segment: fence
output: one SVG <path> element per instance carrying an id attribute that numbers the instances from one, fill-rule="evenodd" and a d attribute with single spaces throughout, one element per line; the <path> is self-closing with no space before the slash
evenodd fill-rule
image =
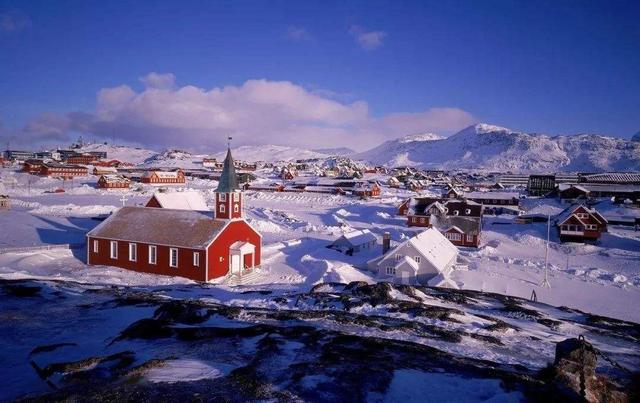
<path id="1" fill-rule="evenodd" d="M 85 244 L 56 244 L 52 245 L 40 245 L 36 246 L 14 247 L 0 248 L 0 254 L 13 253 L 33 252 L 40 251 L 52 250 L 73 249 L 79 249 L 85 247 Z"/>

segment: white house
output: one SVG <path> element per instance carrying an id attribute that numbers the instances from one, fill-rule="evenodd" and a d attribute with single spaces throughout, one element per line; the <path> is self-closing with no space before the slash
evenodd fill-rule
<path id="1" fill-rule="evenodd" d="M 453 270 L 458 254 L 458 249 L 435 228 L 429 228 L 419 234 L 401 243 L 381 257 L 369 262 L 369 267 L 378 273 L 378 277 L 395 283 L 410 284 L 418 284 L 438 286 L 449 286 L 454 285 L 448 281 L 448 274 Z"/>
<path id="2" fill-rule="evenodd" d="M 377 243 L 377 237 L 367 229 L 355 230 L 342 235 L 331 244 L 328 247 L 350 255 L 355 253 L 374 248 Z"/>

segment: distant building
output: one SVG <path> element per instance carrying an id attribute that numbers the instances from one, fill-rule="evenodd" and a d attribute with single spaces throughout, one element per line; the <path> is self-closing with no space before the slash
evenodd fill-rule
<path id="1" fill-rule="evenodd" d="M 377 182 L 370 183 L 368 182 L 356 182 L 352 189 L 352 195 L 360 197 L 376 197 L 380 196 L 381 192 L 381 188 Z"/>
<path id="2" fill-rule="evenodd" d="M 76 154 L 78 155 L 73 155 L 68 157 L 65 161 L 68 164 L 77 164 L 88 165 L 94 162 L 98 159 L 97 157 L 91 154 Z"/>
<path id="3" fill-rule="evenodd" d="M 183 192 L 156 192 L 147 203 L 146 207 L 162 208 L 180 210 L 209 211 L 206 201 L 201 192 L 195 191 L 187 191 Z"/>
<path id="4" fill-rule="evenodd" d="M 44 163 L 41 168 L 40 175 L 44 176 L 60 178 L 65 179 L 69 179 L 75 177 L 84 176 L 88 176 L 88 169 L 83 166 L 73 165 L 54 163 Z"/>
<path id="5" fill-rule="evenodd" d="M 9 160 L 16 161 L 24 161 L 29 159 L 33 159 L 37 158 L 34 152 L 15 150 L 6 150 L 4 153 L 5 157 Z"/>
<path id="6" fill-rule="evenodd" d="M 437 230 L 433 228 L 429 228 L 421 233 L 401 243 L 390 250 L 380 258 L 372 260 L 368 263 L 369 267 L 377 272 L 379 278 L 388 280 L 392 282 L 406 284 L 416 284 L 440 286 L 455 285 L 448 280 L 449 274 L 454 270 L 459 250 Z"/>
<path id="7" fill-rule="evenodd" d="M 97 184 L 98 188 L 105 189 L 125 189 L 130 187 L 130 180 L 122 175 L 107 174 L 102 176 L 98 179 Z"/>
<path id="8" fill-rule="evenodd" d="M 142 178 L 142 183 L 157 185 L 172 184 L 182 184 L 186 183 L 185 176 L 182 170 L 166 172 L 167 171 L 150 171 L 145 174 Z"/>
<path id="9" fill-rule="evenodd" d="M 484 213 L 489 214 L 493 213 L 498 214 L 508 213 L 511 214 L 520 214 L 520 194 L 516 192 L 501 192 L 497 191 L 481 192 L 477 191 L 475 192 L 466 192 L 462 197 L 468 200 L 481 204 L 485 206 Z"/>
<path id="10" fill-rule="evenodd" d="M 600 238 L 601 234 L 607 231 L 607 220 L 596 210 L 585 206 L 581 204 L 571 206 L 566 209 L 557 216 L 555 220 L 561 242 L 569 241 L 574 242 L 594 241 Z"/>
<path id="11" fill-rule="evenodd" d="M 34 174 L 39 174 L 41 171 L 44 161 L 43 160 L 35 159 L 29 159 L 25 161 L 24 161 L 22 169 L 23 172 Z"/>
<path id="12" fill-rule="evenodd" d="M 551 192 L 555 189 L 556 185 L 556 180 L 555 175 L 530 175 L 528 180 L 527 189 L 529 195 L 534 196 L 543 196 Z"/>
<path id="13" fill-rule="evenodd" d="M 328 247 L 339 251 L 348 255 L 352 255 L 359 252 L 369 250 L 375 248 L 377 241 L 376 236 L 367 229 L 361 230 L 354 230 L 344 234 L 337 239 L 332 243 Z"/>
<path id="14" fill-rule="evenodd" d="M 117 174 L 117 169 L 115 168 L 116 167 L 95 165 L 93 171 L 92 169 L 92 174 L 97 176 L 98 175 Z"/>

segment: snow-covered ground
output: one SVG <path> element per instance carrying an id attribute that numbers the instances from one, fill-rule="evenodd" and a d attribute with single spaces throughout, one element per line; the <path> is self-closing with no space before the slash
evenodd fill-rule
<path id="1" fill-rule="evenodd" d="M 481 248 L 461 250 L 461 256 L 468 262 L 453 273 L 453 278 L 461 288 L 488 291 L 528 298 L 535 292 L 539 301 L 558 306 L 562 305 L 606 316 L 640 322 L 640 310 L 634 309 L 640 300 L 640 233 L 625 227 L 613 226 L 596 245 L 560 244 L 553 230 L 549 251 L 549 289 L 539 287 L 544 275 L 546 223 L 516 224 L 511 215 L 485 218 Z M 305 291 L 320 282 L 376 281 L 375 275 L 365 269 L 365 262 L 379 254 L 380 249 L 349 257 L 324 246 L 348 230 L 367 228 L 380 237 L 388 231 L 396 243 L 416 232 L 405 226 L 405 218 L 396 216 L 396 208 L 406 195 L 405 191 L 385 189 L 382 197 L 365 201 L 343 196 L 308 193 L 245 193 L 246 217 L 264 236 L 263 264 L 259 275 L 249 281 L 255 286 Z M 0 248 L 30 247 L 39 245 L 76 244 L 84 242 L 84 234 L 100 222 L 91 217 L 108 213 L 122 205 L 123 195 L 128 206 L 144 204 L 155 190 L 151 187 L 137 186 L 130 190 L 111 191 L 95 189 L 95 177 L 74 179 L 73 183 L 12 172 L 6 169 L 0 173 L 17 177 L 18 185 L 7 189 L 13 198 L 14 209 L 0 213 Z M 23 251 L 0 254 L 0 276 L 4 278 L 52 278 L 115 284 L 161 284 L 184 283 L 189 281 L 145 275 L 108 267 L 88 267 L 83 263 L 84 253 L 81 249 Z M 530 213 L 554 214 L 566 207 L 552 199 L 527 199 L 523 205 Z M 186 186 L 191 189 L 200 189 L 211 204 L 215 182 L 190 179 Z M 597 208 L 607 214 L 640 216 L 640 210 L 622 208 L 603 202 Z M 66 188 L 66 193 L 45 193 L 57 188 Z M 219 288 L 231 291 L 233 287 L 221 284 Z M 220 294 L 232 296 L 234 292 Z"/>

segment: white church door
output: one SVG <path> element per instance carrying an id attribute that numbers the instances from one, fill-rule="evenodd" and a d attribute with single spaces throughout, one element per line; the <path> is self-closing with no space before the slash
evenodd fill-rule
<path id="1" fill-rule="evenodd" d="M 241 256 L 238 254 L 234 254 L 232 255 L 231 256 L 231 274 L 240 273 L 241 263 Z"/>

